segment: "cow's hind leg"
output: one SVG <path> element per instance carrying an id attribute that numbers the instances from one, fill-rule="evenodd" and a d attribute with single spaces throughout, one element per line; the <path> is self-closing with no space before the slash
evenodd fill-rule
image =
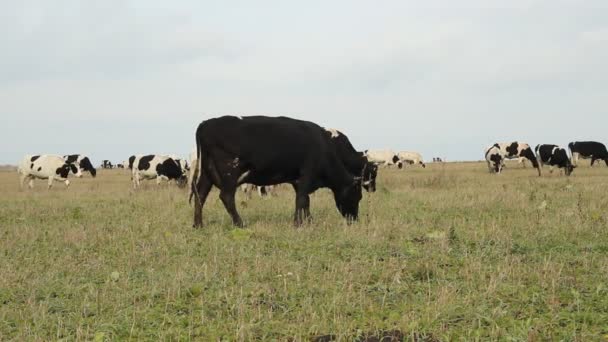
<path id="1" fill-rule="evenodd" d="M 243 227 L 243 222 L 236 209 L 235 200 L 236 186 L 226 186 L 226 184 L 220 192 L 220 198 L 226 209 L 230 215 L 233 221 L 233 224 L 238 227 Z"/>
<path id="2" fill-rule="evenodd" d="M 202 227 L 202 210 L 213 184 L 204 172 L 200 177 L 199 181 L 191 186 L 195 187 L 195 193 L 194 197 L 195 201 L 194 208 L 194 220 L 193 227 Z"/>

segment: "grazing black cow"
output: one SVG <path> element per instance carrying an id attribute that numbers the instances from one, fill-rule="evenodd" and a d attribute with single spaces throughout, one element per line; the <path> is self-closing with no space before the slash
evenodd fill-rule
<path id="1" fill-rule="evenodd" d="M 242 227 L 243 223 L 236 209 L 235 202 L 235 193 L 239 184 L 248 183 L 260 186 L 284 183 L 291 183 L 296 192 L 296 208 L 293 221 L 299 226 L 310 217 L 310 203 L 309 194 L 322 187 L 327 187 L 332 190 L 338 211 L 350 222 L 357 219 L 359 202 L 362 196 L 361 189 L 361 179 L 348 172 L 329 136 L 324 129 L 314 123 L 283 117 L 271 117 L 259 116 L 243 117 L 225 116 L 204 121 L 197 127 L 196 136 L 198 163 L 201 169 L 191 188 L 195 194 L 194 219 L 194 227 L 202 227 L 202 209 L 213 184 L 220 189 L 220 198 L 231 217 L 234 225 Z"/>
<path id="2" fill-rule="evenodd" d="M 596 160 L 603 160 L 608 167 L 608 151 L 603 143 L 591 141 L 584 141 L 580 142 L 570 142 L 568 146 L 572 156 L 572 161 L 573 165 L 578 165 L 578 161 L 579 157 L 585 159 L 591 159 L 591 166 L 593 166 Z"/>
<path id="3" fill-rule="evenodd" d="M 542 166 L 545 164 L 550 165 L 550 172 L 553 173 L 553 166 L 557 166 L 559 169 L 563 168 L 566 176 L 569 176 L 577 166 L 572 164 L 570 159 L 565 149 L 558 146 L 559 145 L 545 144 L 540 144 L 535 147 L 536 154 L 540 165 Z"/>
<path id="4" fill-rule="evenodd" d="M 339 157 L 342 161 L 344 165 L 351 174 L 362 177 L 362 185 L 365 190 L 369 192 L 376 192 L 376 181 L 378 165 L 367 160 L 364 152 L 359 152 L 354 148 L 346 135 L 339 131 L 334 129 L 326 129 Z"/>
<path id="5" fill-rule="evenodd" d="M 146 155 L 136 157 L 133 163 L 132 175 L 133 187 L 134 189 L 140 186 L 140 181 L 143 179 L 156 179 L 157 184 L 159 185 L 162 179 L 169 181 L 176 180 L 178 187 L 186 186 L 187 178 L 179 164 L 173 159 L 164 155 Z"/>
<path id="6" fill-rule="evenodd" d="M 93 166 L 90 160 L 86 155 L 77 154 L 73 154 L 71 155 L 65 155 L 64 158 L 67 163 L 73 163 L 78 164 L 79 168 L 83 171 L 87 171 L 93 176 L 91 177 L 96 177 L 96 170 Z"/>
<path id="7" fill-rule="evenodd" d="M 116 167 L 120 169 L 124 169 L 124 167 L 125 169 L 124 164 L 117 164 Z"/>

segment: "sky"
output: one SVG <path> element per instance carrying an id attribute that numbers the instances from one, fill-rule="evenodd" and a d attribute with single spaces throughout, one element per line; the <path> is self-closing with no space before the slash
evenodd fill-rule
<path id="1" fill-rule="evenodd" d="M 187 156 L 194 144 L 194 131 L 202 120 L 223 115 L 262 115 L 295 117 L 344 131 L 356 148 L 421 151 L 426 160 L 439 156 L 448 160 L 480 160 L 485 147 L 494 142 L 520 140 L 531 144 L 554 143 L 563 145 L 576 140 L 608 141 L 608 0 L 490 0 L 360 1 L 354 0 L 310 1 L 138 1 L 116 0 L 92 1 L 0 0 L 0 164 L 15 164 L 26 154 L 87 153 L 97 165 L 105 158 L 118 163 L 135 153 L 170 153 Z"/>

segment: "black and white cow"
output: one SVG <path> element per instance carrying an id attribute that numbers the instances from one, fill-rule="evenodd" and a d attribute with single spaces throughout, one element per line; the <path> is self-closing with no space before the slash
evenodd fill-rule
<path id="1" fill-rule="evenodd" d="M 500 174 L 504 165 L 504 157 L 499 145 L 495 144 L 485 149 L 485 159 L 487 162 L 489 172 L 492 173 Z"/>
<path id="2" fill-rule="evenodd" d="M 330 137 L 324 129 L 314 123 L 283 117 L 271 117 L 259 116 L 243 117 L 226 116 L 203 121 L 196 130 L 197 158 L 201 169 L 191 189 L 195 193 L 194 220 L 194 227 L 202 227 L 202 209 L 213 184 L 220 189 L 220 198 L 231 217 L 234 225 L 242 227 L 243 223 L 236 209 L 235 196 L 238 185 L 249 183 L 260 186 L 284 183 L 291 183 L 296 192 L 296 208 L 293 222 L 298 226 L 310 217 L 310 194 L 319 188 L 326 187 L 332 190 L 338 210 L 349 222 L 358 218 L 359 202 L 362 198 L 360 178 L 350 173 L 341 160 Z"/>
<path id="3" fill-rule="evenodd" d="M 339 157 L 344 165 L 351 174 L 362 177 L 362 185 L 365 190 L 369 192 L 376 192 L 376 182 L 378 166 L 374 163 L 368 160 L 364 152 L 360 152 L 355 149 L 346 135 L 338 130 L 334 129 L 326 129 Z"/>
<path id="4" fill-rule="evenodd" d="M 421 154 L 417 152 L 407 151 L 400 151 L 402 152 L 398 152 L 398 156 L 401 161 L 403 164 L 414 165 L 419 165 L 423 167 L 421 168 L 425 168 L 426 166 L 424 162 Z"/>
<path id="5" fill-rule="evenodd" d="M 592 167 L 597 160 L 603 160 L 608 167 L 608 151 L 606 147 L 603 143 L 591 141 L 583 141 L 581 142 L 577 141 L 575 142 L 570 142 L 568 146 L 571 153 L 573 165 L 578 165 L 578 161 L 579 157 L 585 159 L 591 159 L 591 165 Z"/>
<path id="6" fill-rule="evenodd" d="M 135 189 L 140 186 L 141 179 L 156 179 L 156 183 L 160 184 L 162 179 L 168 181 L 175 180 L 178 186 L 182 187 L 186 185 L 187 178 L 184 174 L 179 164 L 173 159 L 165 155 L 145 155 L 135 157 L 133 164 L 132 175 L 133 188 Z"/>
<path id="7" fill-rule="evenodd" d="M 83 172 L 86 171 L 90 173 L 92 177 L 96 177 L 96 170 L 90 160 L 86 155 L 78 154 L 74 154 L 70 155 L 65 155 L 64 158 L 66 162 L 71 163 L 77 164 L 77 165 Z"/>
<path id="8" fill-rule="evenodd" d="M 66 187 L 69 187 L 70 181 L 67 179 L 70 173 L 78 177 L 82 177 L 82 171 L 77 163 L 68 163 L 63 157 L 56 155 L 26 155 L 18 166 L 18 172 L 20 176 L 20 186 L 23 190 L 24 182 L 29 179 L 28 185 L 30 189 L 34 187 L 34 179 L 48 179 L 48 190 L 52 187 L 53 181 L 60 181 L 65 183 Z"/>
<path id="9" fill-rule="evenodd" d="M 103 160 L 102 163 L 101 168 L 106 169 L 112 169 L 113 167 L 113 163 L 112 165 L 111 161 L 107 160 Z"/>
<path id="10" fill-rule="evenodd" d="M 123 169 L 125 168 L 124 164 L 119 163 L 119 164 L 116 165 L 116 168 Z"/>
<path id="11" fill-rule="evenodd" d="M 546 164 L 550 166 L 550 172 L 553 173 L 553 167 L 556 166 L 561 169 L 563 168 L 566 176 L 569 176 L 577 166 L 572 164 L 570 159 L 565 149 L 553 144 L 540 144 L 535 147 L 536 154 L 540 165 L 542 166 Z"/>
<path id="12" fill-rule="evenodd" d="M 369 161 L 378 165 L 383 165 L 389 167 L 395 165 L 400 169 L 404 166 L 397 154 L 391 150 L 365 150 L 364 155 Z"/>
<path id="13" fill-rule="evenodd" d="M 498 147 L 502 155 L 503 167 L 505 160 L 510 159 L 518 159 L 521 164 L 525 166 L 524 159 L 528 159 L 537 170 L 540 177 L 541 173 L 541 169 L 539 165 L 536 157 L 534 153 L 529 144 L 515 141 L 511 143 L 496 143 L 487 148 Z"/>

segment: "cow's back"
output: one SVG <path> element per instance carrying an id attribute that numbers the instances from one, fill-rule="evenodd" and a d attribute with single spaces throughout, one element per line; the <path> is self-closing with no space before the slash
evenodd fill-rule
<path id="1" fill-rule="evenodd" d="M 304 161 L 317 159 L 328 151 L 328 138 L 321 127 L 313 123 L 299 120 L 282 117 L 275 118 L 260 116 L 254 116 L 242 118 L 227 116 L 207 120 L 201 123 L 197 130 L 197 139 L 204 154 L 211 153 L 229 158 L 238 156 L 239 162 L 249 164 L 253 169 L 261 170 L 272 168 L 278 164 L 283 168 L 299 168 Z"/>

